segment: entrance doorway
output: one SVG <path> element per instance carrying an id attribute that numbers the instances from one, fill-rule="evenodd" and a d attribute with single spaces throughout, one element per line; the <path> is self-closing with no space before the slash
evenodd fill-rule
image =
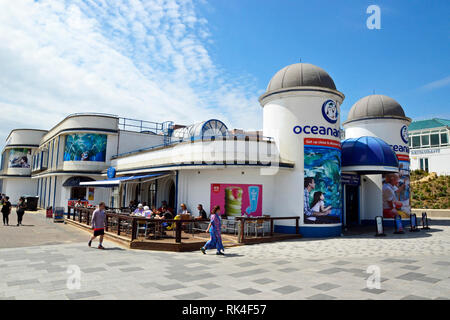
<path id="1" fill-rule="evenodd" d="M 345 212 L 346 216 L 345 222 L 347 227 L 348 226 L 357 225 L 359 221 L 359 212 L 358 190 L 358 186 L 350 185 L 345 185 Z"/>
<path id="2" fill-rule="evenodd" d="M 86 187 L 73 187 L 72 186 L 71 191 L 70 199 L 75 200 L 86 200 L 86 191 L 87 191 Z"/>
<path id="3" fill-rule="evenodd" d="M 174 209 L 174 212 L 176 212 L 175 203 L 175 185 L 172 180 L 170 187 L 169 188 L 169 192 L 168 205 L 169 207 Z"/>

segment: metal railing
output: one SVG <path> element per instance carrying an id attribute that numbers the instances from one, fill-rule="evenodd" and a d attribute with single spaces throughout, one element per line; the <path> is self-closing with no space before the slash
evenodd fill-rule
<path id="1" fill-rule="evenodd" d="M 119 124 L 118 122 L 119 129 L 124 130 L 145 133 L 161 135 L 166 135 L 170 134 L 171 130 L 173 127 L 173 121 L 160 122 L 156 122 L 127 118 L 123 117 L 119 117 Z"/>
<path id="2" fill-rule="evenodd" d="M 194 235 L 196 230 L 193 225 L 200 223 L 205 223 L 210 221 L 206 219 L 157 219 L 134 216 L 121 212 L 117 213 L 117 209 L 106 210 L 105 231 L 127 238 L 131 241 L 141 238 L 153 240 L 164 239 L 172 239 L 177 243 L 181 243 L 183 236 L 190 234 Z M 72 220 L 85 225 L 90 225 L 94 208 L 88 208 L 69 206 L 68 211 L 67 219 Z"/>
<path id="3" fill-rule="evenodd" d="M 278 217 L 262 216 L 260 217 L 235 217 L 235 221 L 239 222 L 238 237 L 238 243 L 244 243 L 246 239 L 265 238 L 265 229 L 267 226 L 268 232 L 267 237 L 272 238 L 274 235 L 274 222 L 277 220 L 295 220 L 295 234 L 300 234 L 299 229 L 299 216 L 285 217 Z M 258 238 L 258 231 L 262 232 Z"/>
<path id="4" fill-rule="evenodd" d="M 270 137 L 252 134 L 228 134 L 230 135 L 217 137 L 213 136 L 208 137 L 194 136 L 187 139 L 172 137 L 167 137 L 169 138 L 167 142 L 153 146 L 139 149 L 111 156 L 112 160 L 113 159 L 138 153 L 148 151 L 159 148 L 166 147 L 181 143 L 192 143 L 202 141 L 250 141 L 265 142 L 270 143 L 274 142 L 274 138 Z"/>
<path id="5" fill-rule="evenodd" d="M 105 231 L 127 238 L 131 241 L 139 239 L 157 240 L 164 239 L 172 239 L 177 243 L 182 243 L 182 239 L 195 238 L 199 233 L 204 235 L 198 238 L 207 239 L 206 228 L 209 223 L 210 219 L 193 219 L 186 216 L 179 219 L 158 219 L 135 216 L 123 213 L 121 209 L 110 209 L 106 211 Z M 236 217 L 233 219 L 222 219 L 222 233 L 236 235 L 238 243 L 244 243 L 248 240 L 254 240 L 274 237 L 274 222 L 281 220 L 295 220 L 295 234 L 300 234 L 299 229 L 299 216 L 287 217 L 278 217 L 263 216 L 259 217 Z M 69 206 L 68 211 L 67 219 L 72 220 L 85 225 L 90 225 L 94 208 L 88 208 Z"/>

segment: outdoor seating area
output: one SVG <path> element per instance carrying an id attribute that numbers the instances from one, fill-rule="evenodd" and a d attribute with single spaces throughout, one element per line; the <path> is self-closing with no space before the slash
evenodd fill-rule
<path id="1" fill-rule="evenodd" d="M 197 250 L 210 238 L 207 229 L 210 220 L 195 218 L 188 214 L 177 215 L 174 219 L 161 219 L 136 216 L 125 210 L 111 208 L 106 211 L 105 234 L 111 238 L 130 243 L 131 248 L 156 250 L 187 251 Z M 298 230 L 298 223 L 299 217 L 293 217 L 273 218 L 269 216 L 257 217 L 259 218 L 243 217 L 230 217 L 222 220 L 221 230 L 223 237 L 224 246 L 230 246 L 243 244 L 273 241 L 300 237 Z M 68 206 L 66 221 L 89 230 L 94 208 Z M 274 220 L 284 220 L 289 219 L 296 220 L 297 234 L 274 234 Z"/>

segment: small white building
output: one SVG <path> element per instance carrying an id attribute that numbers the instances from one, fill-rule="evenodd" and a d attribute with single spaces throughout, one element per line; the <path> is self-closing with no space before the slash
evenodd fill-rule
<path id="1" fill-rule="evenodd" d="M 6 143 L 2 153 L 2 158 L 0 172 L 0 178 L 1 186 L 0 191 L 8 195 L 12 204 L 17 204 L 20 196 L 33 196 L 37 195 L 37 181 L 32 180 L 31 176 L 32 166 L 32 156 L 39 147 L 41 139 L 48 132 L 44 130 L 24 129 L 16 129 L 11 131 L 6 139 Z"/>
<path id="2" fill-rule="evenodd" d="M 396 212 L 391 212 L 382 206 L 386 201 L 383 197 L 383 187 L 386 183 L 384 175 L 390 172 L 399 174 L 399 182 L 405 185 L 403 193 L 399 194 L 397 200 L 403 204 L 397 211 L 402 214 L 402 218 L 408 219 L 411 210 L 410 206 L 409 167 L 408 126 L 411 122 L 410 118 L 406 117 L 403 109 L 399 103 L 392 98 L 382 95 L 371 95 L 361 99 L 354 104 L 349 112 L 347 120 L 343 124 L 346 141 L 357 140 L 364 136 L 368 147 L 366 154 L 361 154 L 357 148 L 353 149 L 353 153 L 349 153 L 350 158 L 359 157 L 359 162 L 368 164 L 368 167 L 349 166 L 343 162 L 341 170 L 351 173 L 358 173 L 360 177 L 360 184 L 358 189 L 347 185 L 345 191 L 344 204 L 347 208 L 344 218 L 347 225 L 358 223 L 371 223 L 377 215 L 386 218 L 393 218 Z M 374 138 L 380 139 L 388 145 L 394 153 L 395 158 L 390 165 L 377 168 L 371 168 L 377 154 L 385 158 L 390 156 L 384 153 Z M 394 164 L 396 159 L 399 164 Z"/>
<path id="3" fill-rule="evenodd" d="M 450 120 L 444 119 L 432 118 L 434 119 L 414 121 L 408 126 L 409 134 L 409 142 L 411 162 L 411 170 L 415 170 L 420 169 L 429 172 L 435 172 L 439 175 L 450 175 L 450 146 L 449 142 Z"/>

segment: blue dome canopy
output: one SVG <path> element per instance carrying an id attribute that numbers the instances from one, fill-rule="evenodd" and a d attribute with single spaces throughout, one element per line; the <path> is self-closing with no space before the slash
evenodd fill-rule
<path id="1" fill-rule="evenodd" d="M 389 172 L 398 172 L 399 163 L 396 155 L 389 144 L 377 137 L 363 136 L 364 137 L 346 139 L 341 142 L 342 150 L 342 159 L 341 170 L 348 172 L 357 172 L 367 174 L 375 174 Z"/>

